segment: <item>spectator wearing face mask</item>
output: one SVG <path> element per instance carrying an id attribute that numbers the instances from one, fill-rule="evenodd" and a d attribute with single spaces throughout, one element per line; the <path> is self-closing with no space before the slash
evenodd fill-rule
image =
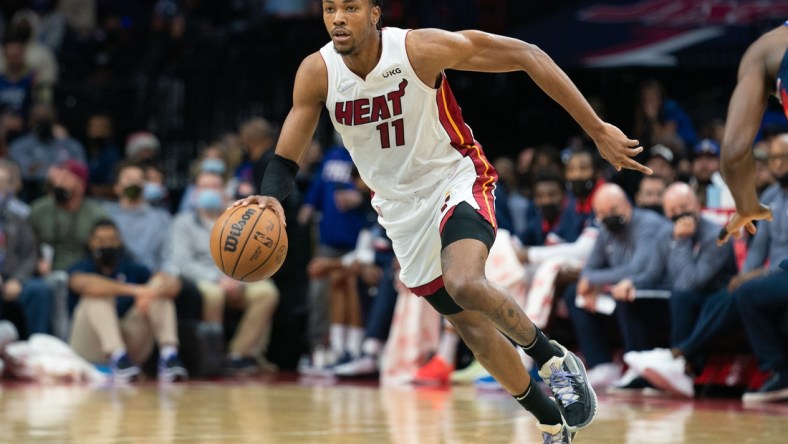
<path id="1" fill-rule="evenodd" d="M 80 143 L 69 137 L 56 137 L 54 129 L 56 123 L 54 111 L 49 105 L 38 104 L 33 106 L 30 117 L 30 126 L 33 130 L 28 134 L 20 137 L 13 142 L 10 147 L 10 156 L 20 167 L 23 183 L 24 200 L 31 201 L 40 196 L 44 191 L 44 186 L 49 172 L 52 167 L 68 160 L 73 160 L 82 163 L 86 162 L 84 149 Z"/>
<path id="2" fill-rule="evenodd" d="M 523 237 L 523 244 L 527 246 L 538 246 L 565 242 L 562 235 L 556 232 L 563 212 L 567 204 L 564 181 L 558 174 L 548 170 L 548 171 L 537 174 L 533 184 L 534 196 L 533 200 L 537 213 L 530 215 Z M 566 237 L 577 237 L 570 235 Z"/>
<path id="3" fill-rule="evenodd" d="M 7 159 L 0 159 L 0 208 L 21 218 L 26 220 L 30 213 L 30 206 L 18 198 L 17 194 L 22 187 L 21 176 L 18 165 L 14 162 Z"/>
<path id="4" fill-rule="evenodd" d="M 195 177 L 203 172 L 207 172 L 219 175 L 226 181 L 228 174 L 227 167 L 227 163 L 221 150 L 217 145 L 211 145 L 204 150 L 193 166 L 192 176 Z M 195 185 L 191 184 L 184 191 L 179 207 L 178 212 L 190 211 L 196 209 L 196 202 Z"/>
<path id="5" fill-rule="evenodd" d="M 640 181 L 635 199 L 635 203 L 637 207 L 653 211 L 660 215 L 664 214 L 663 205 L 663 197 L 666 187 L 666 182 L 661 176 L 643 176 Z"/>
<path id="6" fill-rule="evenodd" d="M 216 267 L 210 252 L 210 237 L 213 224 L 229 203 L 224 195 L 225 183 L 222 175 L 212 172 L 203 171 L 198 174 L 195 181 L 195 209 L 179 213 L 175 218 L 171 227 L 167 255 L 168 259 L 164 269 L 170 274 L 180 276 L 195 281 L 203 299 L 203 321 L 211 325 L 218 333 L 222 333 L 224 318 L 225 306 L 243 312 L 240 323 L 229 345 L 229 352 L 226 358 L 226 372 L 230 375 L 247 374 L 276 368 L 263 357 L 268 345 L 273 315 L 279 300 L 279 291 L 271 279 L 250 283 L 243 283 L 227 277 Z"/>
<path id="7" fill-rule="evenodd" d="M 564 233 L 564 242 L 575 242 L 585 228 L 592 225 L 594 217 L 592 204 L 596 191 L 604 184 L 604 180 L 600 178 L 599 171 L 596 165 L 594 156 L 590 151 L 580 150 L 571 153 L 566 163 L 565 176 L 568 192 L 567 205 L 562 213 L 561 220 L 556 230 Z"/>
<path id="8" fill-rule="evenodd" d="M 187 374 L 178 356 L 177 324 L 173 299 L 177 295 L 179 286 L 176 279 L 162 274 L 153 274 L 145 267 L 126 256 L 120 234 L 114 223 L 107 219 L 101 219 L 92 226 L 87 244 L 89 255 L 69 268 L 69 285 L 74 315 L 74 321 L 69 342 L 74 351 L 87 360 L 98 363 L 109 362 L 111 374 L 115 382 L 134 380 L 140 373 L 140 367 L 152 352 L 155 339 L 159 347 L 158 378 L 164 382 L 185 379 Z"/>
<path id="9" fill-rule="evenodd" d="M 609 293 L 613 287 L 625 280 L 630 279 L 634 288 L 647 289 L 659 286 L 659 282 L 635 279 L 636 275 L 648 265 L 657 246 L 658 234 L 670 228 L 670 223 L 664 218 L 649 211 L 633 208 L 622 188 L 613 184 L 607 184 L 602 186 L 594 197 L 593 205 L 595 214 L 601 225 L 599 236 L 581 274 L 579 284 L 566 287 L 564 297 L 580 346 L 589 368 L 588 379 L 591 384 L 601 388 L 611 385 L 624 388 L 632 382 L 630 375 L 622 375 L 622 366 L 613 361 L 613 351 L 605 335 L 606 329 L 613 319 L 617 322 L 625 351 L 651 350 L 660 344 L 654 336 L 668 331 L 668 306 L 666 300 L 637 299 L 628 293 L 626 298 L 616 299 L 613 318 L 599 313 L 597 305 L 599 295 Z"/>
<path id="10" fill-rule="evenodd" d="M 120 151 L 114 143 L 113 138 L 113 125 L 111 117 L 107 114 L 96 113 L 87 118 L 86 141 L 87 159 L 90 175 L 89 194 L 93 197 L 103 199 L 113 199 L 115 195 L 113 188 L 113 174 L 122 158 Z"/>
<path id="11" fill-rule="evenodd" d="M 663 237 L 658 241 L 654 256 L 642 273 L 652 275 L 656 278 L 664 274 L 671 292 L 669 302 L 671 313 L 671 348 L 627 353 L 624 360 L 636 371 L 657 387 L 685 397 L 694 397 L 693 379 L 690 374 L 699 374 L 704 367 L 708 342 L 726 332 L 741 329 L 737 326 L 738 316 L 733 299 L 727 289 L 728 282 L 737 270 L 733 248 L 730 242 L 718 247 L 717 242 L 720 226 L 701 215 L 699 203 L 692 189 L 685 183 L 672 184 L 665 192 L 664 203 L 665 214 L 673 223 L 673 229 L 663 232 Z M 626 292 L 635 291 L 635 287 L 626 282 L 617 289 Z"/>
<path id="12" fill-rule="evenodd" d="M 53 324 L 53 333 L 62 339 L 67 337 L 69 328 L 66 303 L 67 293 L 67 268 L 84 256 L 84 247 L 87 243 L 92 226 L 100 219 L 106 218 L 106 213 L 100 204 L 85 196 L 88 182 L 88 169 L 85 164 L 74 160 L 67 160 L 50 169 L 48 180 L 51 190 L 49 194 L 33 202 L 29 221 L 39 242 L 42 254 L 37 267 L 38 273 L 47 280 L 54 293 Z"/>
<path id="13" fill-rule="evenodd" d="M 152 206 L 166 211 L 171 212 L 171 203 L 169 195 L 169 190 L 166 185 L 164 171 L 160 166 L 154 163 L 143 163 L 142 166 L 145 172 L 146 181 L 143 187 L 143 199 Z"/>

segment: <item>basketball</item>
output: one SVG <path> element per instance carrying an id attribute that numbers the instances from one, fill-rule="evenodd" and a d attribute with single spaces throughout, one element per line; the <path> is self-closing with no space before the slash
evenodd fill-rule
<path id="1" fill-rule="evenodd" d="M 285 259 L 289 247 L 286 232 L 275 212 L 269 208 L 261 208 L 255 205 L 228 208 L 217 220 L 212 229 L 210 241 L 210 251 L 216 265 L 224 274 L 239 281 L 252 282 L 268 278 L 278 271 Z"/>

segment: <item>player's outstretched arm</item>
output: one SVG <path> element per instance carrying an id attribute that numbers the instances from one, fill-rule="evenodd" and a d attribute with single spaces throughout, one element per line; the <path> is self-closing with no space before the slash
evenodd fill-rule
<path id="1" fill-rule="evenodd" d="M 274 157 L 269 164 L 264 175 L 260 195 L 250 196 L 235 202 L 233 206 L 257 205 L 262 208 L 270 207 L 277 213 L 283 226 L 286 226 L 284 212 L 280 202 L 286 198 L 295 187 L 294 178 L 311 141 L 317 126 L 322 108 L 327 96 L 327 83 L 326 66 L 318 52 L 306 57 L 299 68 L 295 79 L 293 97 L 293 105 L 284 123 L 276 148 Z"/>
<path id="2" fill-rule="evenodd" d="M 486 72 L 507 72 L 523 70 L 533 79 L 538 86 L 563 107 L 593 139 L 602 157 L 619 169 L 628 168 L 651 174 L 650 170 L 631 158 L 642 151 L 638 141 L 629 139 L 616 127 L 604 122 L 600 119 L 568 76 L 546 53 L 536 46 L 517 39 L 476 31 L 449 32 L 435 29 L 425 29 L 410 32 L 407 43 L 417 74 L 429 84 L 444 69 L 451 69 Z"/>
<path id="3" fill-rule="evenodd" d="M 752 45 L 743 56 L 738 73 L 738 81 L 730 100 L 721 150 L 721 173 L 736 203 L 736 213 L 720 234 L 719 243 L 725 242 L 730 235 L 739 236 L 740 230 L 744 228 L 753 235 L 756 231 L 753 220 L 771 218 L 771 212 L 767 207 L 759 203 L 755 183 L 755 161 L 752 151 L 752 146 L 768 101 L 769 88 L 767 82 L 765 57 L 768 47 L 761 41 Z"/>

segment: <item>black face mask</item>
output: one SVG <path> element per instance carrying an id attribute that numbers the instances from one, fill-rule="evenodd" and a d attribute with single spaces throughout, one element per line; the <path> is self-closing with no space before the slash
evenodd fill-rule
<path id="1" fill-rule="evenodd" d="M 682 212 L 671 217 L 672 222 L 675 223 L 679 220 L 685 217 L 690 217 L 697 218 L 697 215 L 693 212 Z"/>
<path id="2" fill-rule="evenodd" d="M 110 138 L 106 137 L 91 137 L 89 138 L 88 139 L 88 144 L 98 147 L 102 147 L 108 144 Z"/>
<path id="3" fill-rule="evenodd" d="M 71 190 L 61 187 L 55 187 L 53 191 L 54 198 L 57 204 L 62 205 L 68 202 L 73 195 L 73 193 Z"/>
<path id="4" fill-rule="evenodd" d="M 657 213 L 661 215 L 664 214 L 662 205 L 656 204 L 652 204 L 654 205 L 644 205 L 640 207 Z"/>
<path id="5" fill-rule="evenodd" d="M 143 189 L 140 185 L 131 185 L 124 188 L 123 191 L 124 196 L 131 200 L 136 201 L 141 197 Z"/>
<path id="6" fill-rule="evenodd" d="M 576 197 L 580 199 L 584 199 L 588 197 L 591 193 L 594 188 L 595 183 L 595 179 L 586 179 L 584 180 L 572 180 L 567 182 L 567 186 L 569 191 Z"/>
<path id="7" fill-rule="evenodd" d="M 561 209 L 561 204 L 549 204 L 547 205 L 542 205 L 538 207 L 541 214 L 544 219 L 548 221 L 553 221 L 560 215 Z"/>
<path id="8" fill-rule="evenodd" d="M 33 131 L 39 139 L 44 140 L 50 140 L 54 138 L 53 129 L 54 122 L 49 120 L 41 120 L 36 122 L 33 126 Z"/>
<path id="9" fill-rule="evenodd" d="M 784 174 L 782 176 L 776 177 L 777 182 L 781 184 L 779 185 L 783 188 L 788 188 L 788 173 Z"/>
<path id="10" fill-rule="evenodd" d="M 91 250 L 91 254 L 95 262 L 100 265 L 105 267 L 114 268 L 118 263 L 122 255 L 123 251 L 122 247 L 106 247 L 93 250 Z"/>
<path id="11" fill-rule="evenodd" d="M 614 234 L 617 234 L 623 231 L 626 227 L 626 222 L 623 216 L 619 215 L 613 215 L 603 218 L 602 222 L 608 231 Z"/>

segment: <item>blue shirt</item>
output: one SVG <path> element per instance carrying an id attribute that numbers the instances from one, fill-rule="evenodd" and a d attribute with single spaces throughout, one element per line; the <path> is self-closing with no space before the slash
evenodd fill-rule
<path id="1" fill-rule="evenodd" d="M 339 190 L 356 189 L 352 178 L 353 164 L 349 152 L 342 146 L 332 148 L 326 152 L 320 169 L 307 193 L 306 202 L 322 214 L 319 225 L 320 244 L 339 249 L 351 250 L 355 247 L 358 236 L 367 219 L 364 205 L 348 211 L 340 211 L 337 207 L 335 201 L 335 192 Z"/>
<path id="2" fill-rule="evenodd" d="M 147 268 L 125 257 L 124 256 L 110 275 L 105 275 L 100 272 L 94 261 L 90 258 L 86 258 L 72 265 L 68 270 L 69 275 L 76 273 L 88 273 L 100 275 L 117 281 L 122 283 L 135 284 L 145 284 L 151 279 L 151 273 Z M 120 295 L 116 297 L 116 305 L 118 316 L 123 317 L 133 306 L 135 299 L 133 296 L 126 296 Z M 80 295 L 70 291 L 69 298 L 69 310 L 71 313 L 79 301 Z"/>
<path id="3" fill-rule="evenodd" d="M 92 153 L 88 156 L 89 176 L 89 181 L 91 184 L 106 185 L 113 184 L 116 166 L 123 159 L 119 149 L 113 145 L 107 145 Z"/>
<path id="4" fill-rule="evenodd" d="M 14 81 L 9 80 L 5 75 L 0 75 L 0 108 L 5 112 L 10 112 L 18 115 L 27 118 L 32 104 L 34 80 L 32 72 L 18 80 Z"/>

